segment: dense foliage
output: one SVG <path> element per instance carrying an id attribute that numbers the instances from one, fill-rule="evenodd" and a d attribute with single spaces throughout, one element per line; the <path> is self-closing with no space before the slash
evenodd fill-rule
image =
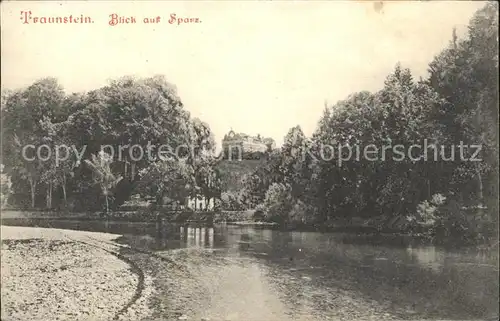
<path id="1" fill-rule="evenodd" d="M 5 93 L 2 102 L 2 162 L 5 166 L 4 170 L 12 179 L 12 194 L 9 200 L 11 205 L 25 207 L 67 208 L 73 210 L 82 210 L 115 208 L 136 193 L 153 196 L 160 205 L 166 199 L 183 203 L 185 197 L 202 195 L 209 198 L 219 197 L 220 193 L 216 172 L 212 167 L 215 142 L 209 126 L 197 119 L 190 118 L 175 90 L 163 77 L 140 79 L 127 77 L 111 82 L 108 86 L 86 93 L 65 95 L 57 80 L 50 78 L 39 80 L 27 88 Z M 158 147 L 163 145 L 167 147 L 161 152 L 153 149 L 146 155 L 148 146 Z M 38 150 L 41 145 L 49 146 Z"/>
<path id="2" fill-rule="evenodd" d="M 284 140 L 284 145 L 270 160 L 247 177 L 241 195 L 249 208 L 261 204 L 259 211 L 265 211 L 269 220 L 292 223 L 312 221 L 320 224 L 343 217 L 361 216 L 367 219 L 384 216 L 390 221 L 399 216 L 413 223 L 408 226 L 436 234 L 440 227 L 442 233 L 464 232 L 479 224 L 482 230 L 473 233 L 492 233 L 497 224 L 498 210 L 498 9 L 497 3 L 489 3 L 471 19 L 467 38 L 458 40 L 454 31 L 449 47 L 436 56 L 429 66 L 429 78 L 414 80 L 410 71 L 398 65 L 386 79 L 383 89 L 375 93 L 363 92 L 355 93 L 331 106 L 326 106 L 313 137 L 308 140 L 298 126 L 290 130 Z M 419 216 L 428 213 L 433 218 L 412 219 L 415 215 Z M 378 148 L 378 153 L 365 153 L 373 149 L 372 144 Z M 411 145 L 420 145 L 422 148 L 409 150 Z M 353 156 L 349 157 L 349 146 L 353 147 Z M 482 147 L 478 155 L 474 155 L 478 149 L 477 144 Z M 384 157 L 380 150 L 387 146 Z M 355 146 L 361 151 L 357 158 Z M 301 215 L 295 208 L 302 208 Z M 416 159 L 426 154 L 427 158 Z"/>

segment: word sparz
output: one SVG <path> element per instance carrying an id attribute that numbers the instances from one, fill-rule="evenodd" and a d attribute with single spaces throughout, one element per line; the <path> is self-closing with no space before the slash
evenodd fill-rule
<path id="1" fill-rule="evenodd" d="M 178 25 L 182 24 L 195 23 L 199 23 L 202 21 L 198 18 L 188 17 L 177 17 L 177 15 L 175 13 L 170 15 L 170 19 L 168 21 L 169 24 L 176 24 Z"/>

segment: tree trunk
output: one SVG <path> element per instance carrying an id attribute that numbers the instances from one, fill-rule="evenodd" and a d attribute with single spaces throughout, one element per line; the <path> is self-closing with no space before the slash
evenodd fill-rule
<path id="1" fill-rule="evenodd" d="M 105 197 L 106 203 L 106 213 L 105 211 L 106 215 L 107 215 L 109 211 L 109 207 L 108 196 L 106 193 Z"/>
<path id="2" fill-rule="evenodd" d="M 46 192 L 46 205 L 47 209 L 49 209 L 53 206 L 51 206 L 52 196 L 52 183 L 50 182 L 49 181 L 48 186 Z"/>
<path id="3" fill-rule="evenodd" d="M 480 205 L 483 205 L 483 185 L 482 176 L 479 167 L 480 166 L 476 163 L 475 167 L 476 171 L 476 173 L 479 185 L 479 194 L 478 192 L 479 201 Z"/>
<path id="4" fill-rule="evenodd" d="M 131 166 L 131 181 L 134 181 L 135 173 L 135 163 L 132 163 Z"/>
<path id="5" fill-rule="evenodd" d="M 49 199 L 50 198 L 49 195 L 49 186 L 47 186 L 46 193 L 46 208 L 48 209 L 50 208 Z"/>
<path id="6" fill-rule="evenodd" d="M 61 186 L 62 188 L 63 193 L 64 205 L 67 206 L 67 201 L 66 184 L 66 178 L 67 177 L 63 176 L 63 181 Z"/>
<path id="7" fill-rule="evenodd" d="M 30 185 L 31 197 L 31 207 L 34 208 L 35 206 L 35 192 L 36 184 L 32 178 L 30 178 L 29 181 Z"/>
<path id="8" fill-rule="evenodd" d="M 428 197 L 426 198 L 430 199 L 432 195 L 431 194 L 430 180 L 428 178 L 427 181 L 427 193 L 428 195 L 427 194 Z"/>
<path id="9" fill-rule="evenodd" d="M 157 195 L 156 200 L 156 205 L 161 206 L 163 206 L 163 201 L 164 197 L 161 193 L 160 195 Z"/>

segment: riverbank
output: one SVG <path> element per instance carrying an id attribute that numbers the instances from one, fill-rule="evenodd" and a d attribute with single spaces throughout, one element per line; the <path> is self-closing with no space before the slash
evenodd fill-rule
<path id="1" fill-rule="evenodd" d="M 452 251 L 431 246 L 417 247 L 378 245 L 364 237 L 339 233 L 303 233 L 223 225 L 210 227 L 197 225 L 190 227 L 166 224 L 160 228 L 153 224 L 108 222 L 98 221 L 85 223 L 77 221 L 46 220 L 38 222 L 32 221 L 33 226 L 44 224 L 60 228 L 115 233 L 106 234 L 35 228 L 41 231 L 60 232 L 72 238 L 113 250 L 119 247 L 119 253 L 145 275 L 144 288 L 138 292 L 139 298 L 127 312 L 133 315 L 122 320 L 242 320 L 246 321 L 275 320 L 308 320 L 325 321 L 333 318 L 341 320 L 455 320 L 476 319 L 488 320 L 488 315 L 498 315 L 498 262 L 493 251 L 483 253 L 476 250 Z M 62 320 L 93 320 L 87 314 L 72 318 L 61 317 Z M 51 277 L 52 273 L 37 272 L 34 277 Z M 142 313 L 141 306 L 152 308 Z M 154 288 L 154 292 L 145 295 L 146 290 Z M 82 232 L 86 237 L 76 237 Z M 127 288 L 126 295 L 131 296 Z"/>
<path id="2" fill-rule="evenodd" d="M 256 222 L 253 217 L 254 211 L 190 211 L 173 211 L 149 209 L 150 208 L 124 211 L 113 211 L 106 214 L 102 212 L 78 212 L 56 211 L 5 209 L 2 210 L 2 219 L 30 219 L 35 220 L 40 219 L 63 220 L 104 220 L 130 222 L 145 222 L 155 223 L 161 221 L 172 223 L 187 223 L 191 222 L 208 224 L 217 223 L 228 223 L 243 224 L 247 225 L 251 224 L 276 225 L 275 223 L 261 222 Z"/>
<path id="3" fill-rule="evenodd" d="M 87 221 L 104 221 L 130 223 L 156 224 L 160 222 L 180 224 L 201 224 L 206 225 L 221 224 L 278 229 L 285 231 L 317 232 L 326 233 L 346 233 L 369 238 L 373 237 L 375 241 L 387 240 L 395 242 L 411 240 L 418 243 L 427 244 L 461 246 L 475 246 L 498 247 L 498 237 L 483 238 L 467 238 L 463 235 L 459 235 L 444 237 L 412 232 L 406 226 L 406 220 L 401 217 L 390 218 L 376 218 L 368 220 L 360 218 L 340 218 L 319 224 L 296 224 L 282 225 L 272 222 L 266 222 L 258 219 L 253 210 L 237 211 L 176 211 L 156 210 L 148 209 L 129 211 L 114 211 L 107 214 L 100 212 L 69 212 L 17 210 L 2 210 L 2 218 L 7 225 L 17 225 L 8 222 L 58 220 Z"/>
<path id="4" fill-rule="evenodd" d="M 2 242 L 1 260 L 2 274 L 2 319 L 9 320 L 139 320 L 148 315 L 149 311 L 144 297 L 150 289 L 145 289 L 150 280 L 134 270 L 133 263 L 120 256 L 119 251 L 110 241 L 119 236 L 111 234 L 40 228 L 1 226 Z"/>

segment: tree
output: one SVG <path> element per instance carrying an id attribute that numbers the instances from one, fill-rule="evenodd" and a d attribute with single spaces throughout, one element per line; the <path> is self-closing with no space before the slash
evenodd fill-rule
<path id="1" fill-rule="evenodd" d="M 75 152 L 82 153 L 78 158 L 91 159 L 91 155 L 100 153 L 102 147 L 114 160 L 109 164 L 111 173 L 125 178 L 120 184 L 120 188 L 115 190 L 115 200 L 112 206 L 118 206 L 130 197 L 142 178 L 138 173 L 145 171 L 158 161 L 158 151 L 153 148 L 162 145 L 170 147 L 170 153 L 186 159 L 187 165 L 193 168 L 203 153 L 213 154 L 215 143 L 209 125 L 198 119 L 191 119 L 175 89 L 162 75 L 143 79 L 125 77 L 112 81 L 106 86 L 88 92 L 66 95 L 55 79 L 50 78 L 42 79 L 25 88 L 13 91 L 2 90 L 2 161 L 8 174 L 17 180 L 13 185 L 14 193 L 20 195 L 31 193 L 31 203 L 33 207 L 40 194 L 45 194 L 47 207 L 53 207 L 53 201 L 66 204 L 69 198 L 75 201 L 95 196 L 95 173 L 90 166 L 79 166 Z M 28 161 L 21 157 L 23 147 L 31 144 L 37 149 L 41 144 L 49 145 L 53 153 L 61 144 L 72 148 L 70 158 L 57 162 L 53 157 L 43 162 L 33 158 L 33 150 L 29 149 Z M 203 164 L 205 176 L 200 182 L 217 184 L 217 179 L 213 178 L 215 172 Z M 131 149 L 136 144 L 145 151 L 153 145 L 152 153 L 139 156 L 136 149 Z M 89 208 L 98 203 L 80 202 L 80 207 Z M 214 193 L 208 197 L 218 197 L 217 187 L 213 185 Z M 205 185 L 205 194 L 212 190 Z M 197 186 L 193 182 L 191 190 Z"/>
<path id="2" fill-rule="evenodd" d="M 6 205 L 7 205 L 9 194 L 10 196 L 11 190 L 11 185 L 10 177 L 4 173 L 3 168 L 4 170 L 4 165 L 0 165 L 0 205 L 2 208 Z"/>
<path id="3" fill-rule="evenodd" d="M 270 186 L 268 192 L 267 190 L 264 205 L 266 218 L 271 221 L 278 223 L 283 224 L 288 222 L 288 216 L 293 206 L 293 198 L 291 193 L 292 189 L 290 185 L 286 184 L 275 183 Z"/>
<path id="4" fill-rule="evenodd" d="M 64 206 L 67 207 L 67 183 L 68 177 L 72 177 L 74 168 L 78 165 L 71 143 L 70 137 L 67 133 L 68 127 L 68 122 L 56 123 L 52 123 L 49 119 L 45 118 L 41 123 L 41 127 L 44 132 L 43 135 L 42 140 L 45 146 L 48 146 L 53 153 L 49 159 L 43 162 L 43 167 L 42 182 L 46 183 L 47 187 L 46 191 L 47 195 L 47 208 L 52 208 L 53 190 L 57 187 L 61 187 L 63 195 Z"/>
<path id="5" fill-rule="evenodd" d="M 197 197 L 201 195 L 206 199 L 206 206 L 208 207 L 208 205 L 212 199 L 220 199 L 222 190 L 221 189 L 222 186 L 220 174 L 215 165 L 217 160 L 211 156 L 207 156 L 196 159 L 194 166 L 195 185 L 197 188 L 193 190 L 192 197 Z M 209 208 L 204 209 L 206 210 Z"/>
<path id="6" fill-rule="evenodd" d="M 17 148 L 13 148 L 8 161 L 8 170 L 10 174 L 17 174 L 22 179 L 28 181 L 30 190 L 31 200 L 31 208 L 35 208 L 36 192 L 37 185 L 40 181 L 43 174 L 43 164 L 34 151 L 30 150 L 25 155 L 21 154 L 24 147 L 30 145 L 37 146 L 32 143 L 36 142 L 34 137 L 27 141 L 22 141 L 16 136 L 14 136 L 14 143 Z"/>
<path id="7" fill-rule="evenodd" d="M 193 168 L 183 159 L 167 158 L 153 163 L 140 173 L 141 179 L 138 186 L 138 191 L 144 195 L 154 195 L 156 199 L 156 204 L 161 206 L 166 197 L 170 203 L 174 202 L 184 204 L 185 200 L 192 192 L 192 190 L 195 185 Z"/>
<path id="8" fill-rule="evenodd" d="M 498 3 L 489 2 L 473 16 L 470 22 L 468 35 L 463 39 L 456 39 L 432 61 L 429 67 L 430 76 L 428 82 L 439 94 L 446 99 L 445 113 L 439 120 L 442 125 L 449 144 L 456 144 L 462 141 L 467 145 L 482 145 L 482 157 L 484 161 L 479 163 L 459 162 L 448 164 L 452 171 L 451 183 L 453 189 L 461 192 L 463 198 L 473 203 L 482 203 L 485 199 L 489 201 L 493 210 L 496 214 L 498 189 L 498 132 L 496 123 L 498 118 Z M 475 193 L 469 193 L 469 187 L 475 185 Z"/>
<path id="9" fill-rule="evenodd" d="M 112 193 L 113 188 L 115 187 L 122 178 L 121 176 L 116 176 L 112 173 L 110 165 L 111 165 L 112 161 L 111 155 L 104 153 L 106 152 L 101 152 L 97 155 L 93 154 L 91 160 L 85 160 L 85 162 L 92 170 L 94 174 L 94 180 L 96 184 L 100 186 L 103 195 L 105 196 L 106 212 L 107 214 L 109 211 L 109 197 Z"/>
<path id="10" fill-rule="evenodd" d="M 46 120 L 54 120 L 60 109 L 64 96 L 64 91 L 55 78 L 46 78 L 38 81 L 26 88 L 9 93 L 4 93 L 5 101 L 2 106 L 2 135 L 3 139 L 2 150 L 2 161 L 6 167 L 6 171 L 11 174 L 17 173 L 19 177 L 28 181 L 31 195 L 31 206 L 35 208 L 35 196 L 38 183 L 47 176 L 45 171 L 43 162 L 34 154 L 32 149 L 24 149 L 30 145 L 37 147 L 43 142 L 43 132 L 42 123 Z M 29 154 L 22 154 L 26 150 Z"/>

